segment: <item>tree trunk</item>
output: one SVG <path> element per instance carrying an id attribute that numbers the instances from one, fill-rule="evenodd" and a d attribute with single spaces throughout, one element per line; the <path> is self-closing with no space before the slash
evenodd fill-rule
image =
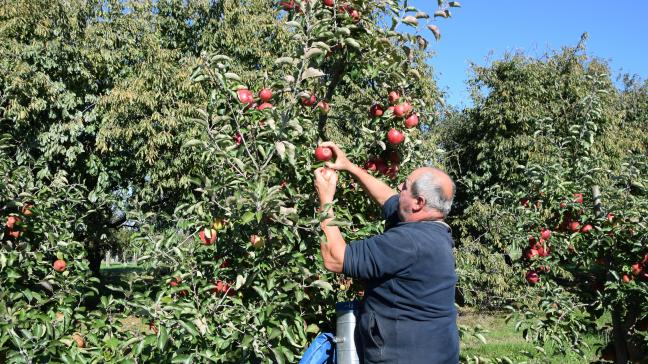
<path id="1" fill-rule="evenodd" d="M 615 308 L 612 312 L 613 333 L 615 350 L 616 364 L 626 364 L 628 361 L 628 354 L 626 345 L 627 335 L 627 330 L 624 319 L 623 319 L 620 308 Z"/>

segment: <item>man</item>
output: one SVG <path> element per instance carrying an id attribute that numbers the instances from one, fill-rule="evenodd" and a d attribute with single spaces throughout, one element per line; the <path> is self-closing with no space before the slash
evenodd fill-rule
<path id="1" fill-rule="evenodd" d="M 410 364 L 459 363 L 459 344 L 454 297 L 456 280 L 451 229 L 442 221 L 449 213 L 455 191 L 455 185 L 449 176 L 440 170 L 429 167 L 420 168 L 411 173 L 400 186 L 399 194 L 387 185 L 348 160 L 344 152 L 335 143 L 325 142 L 320 146 L 331 148 L 336 159 L 315 171 L 315 185 L 322 209 L 328 208 L 328 217 L 320 224 L 327 240 L 320 246 L 326 270 L 365 280 L 367 284 L 360 312 L 360 329 L 365 363 L 405 363 Z M 332 206 L 337 185 L 337 171 L 347 171 L 358 181 L 371 198 L 381 205 L 386 222 L 384 233 L 351 243 L 347 245 L 338 227 L 326 225 L 334 218 Z"/>

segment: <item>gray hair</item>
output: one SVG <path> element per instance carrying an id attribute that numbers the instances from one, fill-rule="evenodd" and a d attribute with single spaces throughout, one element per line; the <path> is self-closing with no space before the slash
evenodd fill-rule
<path id="1" fill-rule="evenodd" d="M 425 172 L 411 184 L 411 192 L 414 197 L 422 197 L 425 199 L 426 207 L 437 210 L 443 213 L 445 218 L 450 212 L 456 190 L 455 184 L 451 180 L 452 186 L 452 193 L 449 197 L 445 194 L 438 178 L 432 172 Z"/>

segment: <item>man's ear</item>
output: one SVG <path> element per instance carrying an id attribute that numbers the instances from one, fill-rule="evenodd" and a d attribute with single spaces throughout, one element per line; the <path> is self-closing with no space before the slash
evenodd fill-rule
<path id="1" fill-rule="evenodd" d="M 416 199 L 416 204 L 413 209 L 415 213 L 421 210 L 425 207 L 426 202 L 424 197 L 420 196 L 419 195 Z"/>

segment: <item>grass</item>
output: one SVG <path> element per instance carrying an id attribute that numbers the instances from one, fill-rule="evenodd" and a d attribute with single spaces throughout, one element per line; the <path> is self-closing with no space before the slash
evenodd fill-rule
<path id="1" fill-rule="evenodd" d="M 535 359 L 531 359 L 524 352 L 536 352 L 535 345 L 524 340 L 521 332 L 515 330 L 515 322 L 505 323 L 505 313 L 481 313 L 461 310 L 459 317 L 458 324 L 473 328 L 478 325 L 489 332 L 483 334 L 486 340 L 486 345 L 474 337 L 463 337 L 461 344 L 461 356 L 491 358 L 500 357 L 507 357 L 515 363 L 525 362 L 531 364 L 541 363 L 545 364 L 565 364 L 588 363 L 597 362 L 596 345 L 601 343 L 603 339 L 598 333 L 592 333 L 585 336 L 585 342 L 589 345 L 585 358 L 579 356 L 574 353 L 569 353 L 565 356 L 561 355 L 549 345 L 544 347 L 548 356 L 536 355 Z"/>

